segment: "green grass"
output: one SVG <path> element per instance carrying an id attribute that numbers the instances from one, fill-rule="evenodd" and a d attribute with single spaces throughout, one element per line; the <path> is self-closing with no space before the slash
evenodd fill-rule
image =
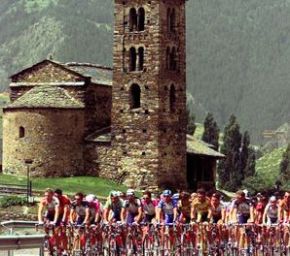
<path id="1" fill-rule="evenodd" d="M 262 157 L 257 160 L 256 163 L 256 169 L 257 175 L 261 177 L 265 182 L 267 184 L 274 184 L 277 179 L 279 175 L 280 161 L 281 163 L 283 153 L 285 150 L 284 146 L 281 148 L 275 149 L 272 151 L 266 154 Z"/>
<path id="2" fill-rule="evenodd" d="M 96 177 L 69 177 L 67 178 L 33 178 L 32 181 L 33 185 L 33 189 L 39 190 L 43 190 L 46 188 L 51 188 L 53 189 L 58 188 L 62 189 L 65 193 L 72 194 L 80 191 L 86 194 L 91 193 L 95 194 L 99 196 L 104 197 L 108 196 L 109 192 L 112 190 L 124 191 L 128 188 L 126 186 L 118 184 L 109 180 Z M 0 174 L 0 183 L 26 184 L 26 177 L 22 176 L 16 176 Z"/>

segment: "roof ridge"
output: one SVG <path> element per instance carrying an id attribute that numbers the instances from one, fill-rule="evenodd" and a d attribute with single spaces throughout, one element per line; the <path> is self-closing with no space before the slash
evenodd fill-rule
<path id="1" fill-rule="evenodd" d="M 108 70 L 113 70 L 112 67 L 107 66 L 99 64 L 90 63 L 84 62 L 83 63 L 79 62 L 66 62 L 68 63 L 64 63 L 62 64 L 69 67 L 72 66 L 81 66 L 92 67 Z"/>

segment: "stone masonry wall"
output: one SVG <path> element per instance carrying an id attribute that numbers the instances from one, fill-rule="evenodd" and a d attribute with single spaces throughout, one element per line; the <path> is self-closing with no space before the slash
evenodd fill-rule
<path id="1" fill-rule="evenodd" d="M 30 174 L 33 176 L 67 176 L 81 174 L 83 173 L 83 143 L 84 115 L 83 110 L 57 109 L 8 109 L 4 111 L 3 126 L 3 169 L 4 173 L 18 174 L 25 175 L 26 171 L 25 159 L 32 159 L 33 161 Z M 20 139 L 20 127 L 25 128 L 25 135 Z"/>
<path id="2" fill-rule="evenodd" d="M 87 89 L 85 103 L 86 101 L 86 111 L 85 115 L 86 125 L 86 129 L 85 134 L 88 135 L 96 131 L 105 127 L 109 127 L 111 124 L 111 119 L 112 97 L 112 87 L 110 86 L 98 85 L 94 84 L 90 84 Z"/>
<path id="3" fill-rule="evenodd" d="M 112 118 L 112 137 L 113 155 L 116 168 L 107 171 L 111 176 L 122 177 L 127 185 L 143 186 L 156 185 L 161 186 L 176 185 L 184 186 L 185 182 L 186 158 L 186 146 L 184 129 L 187 123 L 182 119 L 185 112 L 185 92 L 179 92 L 179 96 L 176 100 L 176 107 L 181 108 L 181 113 L 177 112 L 171 115 L 166 109 L 169 98 L 164 88 L 172 81 L 181 89 L 185 90 L 185 83 L 184 70 L 170 74 L 164 70 L 165 64 L 166 41 L 164 35 L 164 18 L 167 12 L 167 7 L 173 5 L 180 9 L 180 16 L 185 14 L 181 11 L 185 0 L 169 1 L 164 2 L 157 0 L 150 1 L 140 0 L 129 0 L 125 1 L 115 0 L 114 59 Z M 130 9 L 134 7 L 137 11 L 141 6 L 145 11 L 145 30 L 130 32 L 128 28 Z M 129 71 L 129 63 L 128 52 L 133 45 L 136 49 L 144 46 L 144 69 L 139 71 Z M 131 93 L 131 84 L 138 84 L 141 91 L 140 108 L 130 109 Z M 179 44 L 180 52 L 184 52 L 184 42 L 174 42 Z M 180 69 L 185 69 L 185 62 L 180 65 Z M 184 29 L 180 33 L 184 40 Z M 166 128 L 166 134 L 162 131 Z M 165 157 L 165 151 L 167 151 L 167 157 Z M 180 135 L 175 134 L 180 131 Z"/>

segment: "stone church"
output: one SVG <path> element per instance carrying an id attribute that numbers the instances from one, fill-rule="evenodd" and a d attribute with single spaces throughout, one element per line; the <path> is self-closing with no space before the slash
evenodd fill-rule
<path id="1" fill-rule="evenodd" d="M 4 108 L 3 127 L 3 169 L 5 173 L 25 174 L 28 162 L 33 176 L 55 176 L 92 175 L 114 179 L 134 187 L 151 186 L 166 187 L 188 187 L 193 176 L 189 167 L 192 154 L 201 158 L 209 164 L 210 175 L 203 176 L 206 182 L 214 183 L 215 160 L 223 156 L 204 144 L 205 150 L 198 150 L 193 138 L 186 135 L 187 122 L 186 109 L 185 13 L 185 0 L 115 0 L 115 12 L 113 59 L 113 69 L 88 63 L 61 63 L 51 60 L 44 60 L 11 76 L 10 91 L 11 104 Z"/>

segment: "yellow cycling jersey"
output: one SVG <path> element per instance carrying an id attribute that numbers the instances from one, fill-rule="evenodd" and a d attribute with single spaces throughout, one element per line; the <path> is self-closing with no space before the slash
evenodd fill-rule
<path id="1" fill-rule="evenodd" d="M 193 200 L 192 204 L 193 210 L 194 208 L 195 213 L 199 214 L 203 214 L 208 212 L 210 208 L 210 201 L 207 199 L 206 198 L 204 202 L 200 202 L 199 199 L 194 199 L 196 200 Z"/>

